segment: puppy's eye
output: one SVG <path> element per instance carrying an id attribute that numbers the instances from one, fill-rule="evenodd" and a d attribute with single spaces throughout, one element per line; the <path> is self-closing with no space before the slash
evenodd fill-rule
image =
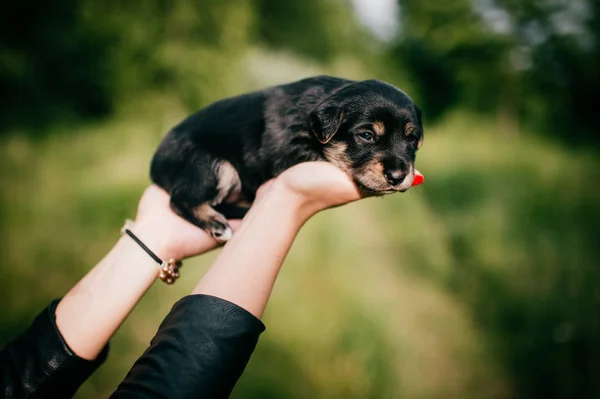
<path id="1" fill-rule="evenodd" d="M 365 131 L 367 132 L 362 132 L 358 134 L 358 138 L 359 136 L 363 141 L 368 142 L 370 143 L 375 141 L 375 135 L 371 132 Z"/>
<path id="2" fill-rule="evenodd" d="M 418 141 L 418 137 L 416 135 L 412 134 L 408 136 L 407 135 L 406 140 L 410 143 L 416 143 Z"/>

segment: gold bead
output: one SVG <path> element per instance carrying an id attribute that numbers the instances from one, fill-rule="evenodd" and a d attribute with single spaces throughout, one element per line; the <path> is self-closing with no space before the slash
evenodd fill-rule
<path id="1" fill-rule="evenodd" d="M 179 267 L 182 267 L 182 262 L 174 259 L 169 259 L 169 261 L 162 264 L 159 268 L 160 272 L 159 273 L 159 278 L 166 283 L 170 285 L 174 283 L 176 279 L 180 277 L 179 271 Z"/>

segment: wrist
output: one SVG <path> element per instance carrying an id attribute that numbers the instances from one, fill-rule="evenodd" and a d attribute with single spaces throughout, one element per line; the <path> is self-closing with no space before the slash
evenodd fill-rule
<path id="1" fill-rule="evenodd" d="M 142 220 L 137 222 L 137 219 L 132 228 L 132 232 L 155 254 L 163 261 L 167 261 L 172 258 L 178 260 L 178 256 L 173 249 L 174 246 L 169 244 L 170 240 L 168 231 L 154 223 Z"/>
<path id="2" fill-rule="evenodd" d="M 305 222 L 320 210 L 313 201 L 308 200 L 305 196 L 277 181 L 276 180 L 267 196 L 266 194 L 267 199 L 270 203 L 270 207 L 277 207 L 285 211 L 288 215 L 290 217 L 301 224 Z"/>

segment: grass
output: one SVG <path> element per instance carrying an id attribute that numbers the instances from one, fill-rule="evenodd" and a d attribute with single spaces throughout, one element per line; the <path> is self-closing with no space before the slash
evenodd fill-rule
<path id="1" fill-rule="evenodd" d="M 236 398 L 424 398 L 587 397 L 600 396 L 600 320 L 599 311 L 600 211 L 599 162 L 597 152 L 583 149 L 573 150 L 531 135 L 503 136 L 490 122 L 459 113 L 429 130 L 417 163 L 427 182 L 406 194 L 367 200 L 320 214 L 305 226 L 287 259 L 264 319 L 268 328 L 232 397 Z M 181 105 L 167 96 L 153 95 L 125 108 L 112 120 L 92 125 L 68 126 L 35 140 L 16 134 L 5 136 L 0 144 L 0 234 L 4 262 L 0 290 L 3 307 L 0 325 L 0 344 L 19 333 L 50 299 L 64 294 L 116 242 L 123 220 L 134 215 L 138 198 L 148 182 L 148 162 L 162 134 L 185 114 Z M 189 293 L 217 253 L 213 253 L 187 263 L 183 276 L 173 288 L 156 283 L 114 337 L 110 359 L 80 390 L 78 398 L 108 397 L 146 346 L 175 300 Z"/>

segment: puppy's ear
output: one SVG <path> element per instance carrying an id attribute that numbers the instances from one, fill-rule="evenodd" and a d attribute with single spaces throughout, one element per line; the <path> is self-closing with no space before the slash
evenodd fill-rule
<path id="1" fill-rule="evenodd" d="M 417 118 L 417 122 L 421 132 L 421 136 L 417 144 L 417 150 L 420 149 L 423 143 L 423 133 L 422 114 L 420 108 L 415 105 L 415 107 Z"/>
<path id="2" fill-rule="evenodd" d="M 328 143 L 338 130 L 341 124 L 343 117 L 343 113 L 339 105 L 327 100 L 319 105 L 311 112 L 309 124 L 313 133 L 322 144 Z"/>

